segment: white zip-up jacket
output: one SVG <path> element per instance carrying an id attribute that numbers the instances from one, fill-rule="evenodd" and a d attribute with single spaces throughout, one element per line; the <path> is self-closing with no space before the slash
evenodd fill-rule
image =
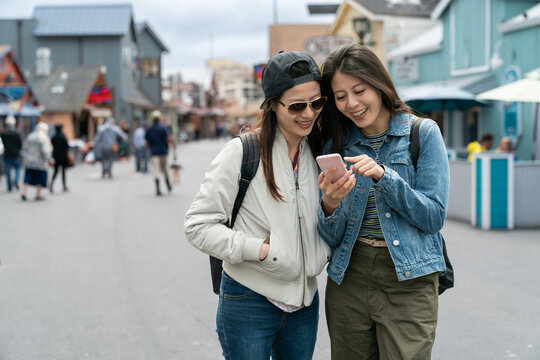
<path id="1" fill-rule="evenodd" d="M 320 237 L 317 230 L 317 211 L 319 202 L 318 169 L 306 139 L 302 139 L 303 150 L 298 161 L 298 178 L 296 182 L 285 138 L 276 127 L 276 136 L 272 150 L 275 181 L 284 201 L 278 201 L 273 198 L 268 189 L 261 160 L 256 174 L 251 182 L 236 219 L 233 230 L 223 225 L 231 216 L 235 198 L 238 192 L 242 157 L 242 146 L 240 138 L 236 138 L 227 143 L 211 164 L 201 185 L 200 190 L 185 217 L 184 226 L 187 240 L 196 248 L 213 256 L 224 260 L 223 265 L 225 271 L 238 282 L 259 294 L 286 304 L 295 306 L 310 305 L 317 290 L 316 276 L 323 270 L 331 255 L 331 250 Z M 261 245 L 266 237 L 270 237 L 270 250 L 265 260 L 258 261 Z"/>

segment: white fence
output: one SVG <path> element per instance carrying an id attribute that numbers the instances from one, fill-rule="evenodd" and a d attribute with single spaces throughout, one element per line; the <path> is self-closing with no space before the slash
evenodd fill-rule
<path id="1" fill-rule="evenodd" d="M 515 228 L 523 228 L 540 227 L 540 161 L 519 161 L 515 163 L 514 192 L 514 222 Z M 472 184 L 471 163 L 465 160 L 458 159 L 456 160 L 450 160 L 450 191 L 447 214 L 448 218 L 460 220 L 471 223 L 472 213 L 471 215 L 472 187 L 476 184 Z"/>

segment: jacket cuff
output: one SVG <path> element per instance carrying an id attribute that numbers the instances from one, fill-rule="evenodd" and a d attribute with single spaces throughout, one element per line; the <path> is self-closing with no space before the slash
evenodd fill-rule
<path id="1" fill-rule="evenodd" d="M 381 192 L 388 191 L 395 187 L 396 180 L 396 176 L 398 176 L 394 170 L 388 167 L 385 167 L 385 173 L 381 179 L 376 183 L 372 184 L 376 190 Z"/>
<path id="2" fill-rule="evenodd" d="M 323 204 L 319 203 L 318 210 L 318 215 L 319 221 L 322 221 L 324 225 L 325 224 L 330 224 L 336 222 L 339 216 L 339 213 L 341 209 L 341 202 L 340 205 L 335 210 L 332 215 L 328 216 L 326 216 L 323 209 L 322 210 L 322 205 Z"/>
<path id="3" fill-rule="evenodd" d="M 264 240 L 265 239 L 250 237 L 246 237 L 242 251 L 242 259 L 245 260 L 249 260 L 258 261 L 261 247 Z"/>

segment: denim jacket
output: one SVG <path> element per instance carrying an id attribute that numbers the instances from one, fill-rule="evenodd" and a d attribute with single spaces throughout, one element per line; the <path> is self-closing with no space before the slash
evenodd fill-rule
<path id="1" fill-rule="evenodd" d="M 449 166 L 444 141 L 437 124 L 432 119 L 425 119 L 421 124 L 419 135 L 420 147 L 416 174 L 409 150 L 409 138 L 411 123 L 416 116 L 404 113 L 392 117 L 387 136 L 380 148 L 378 157 L 359 127 L 355 126 L 344 140 L 344 156 L 354 156 L 365 154 L 375 159 L 385 170 L 384 176 L 374 185 L 376 202 L 380 222 L 384 237 L 395 266 L 398 281 L 408 280 L 445 269 L 440 231 L 446 217 L 449 188 Z M 318 214 L 319 218 L 318 229 L 321 236 L 333 250 L 332 257 L 327 269 L 330 278 L 340 285 L 349 263 L 351 254 L 362 223 L 370 189 L 374 180 L 356 175 L 356 185 L 346 196 L 332 215 L 327 218 L 319 205 Z M 332 147 L 330 142 L 324 146 L 323 153 L 328 153 Z"/>

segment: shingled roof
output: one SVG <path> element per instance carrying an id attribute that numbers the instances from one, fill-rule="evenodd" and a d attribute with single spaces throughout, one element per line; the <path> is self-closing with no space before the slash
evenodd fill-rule
<path id="1" fill-rule="evenodd" d="M 37 26 L 34 31 L 34 35 L 39 36 L 120 36 L 128 32 L 132 18 L 132 8 L 130 4 L 115 4 L 111 5 L 69 5 L 47 6 L 36 6 L 33 14 L 33 18 L 37 19 Z"/>

